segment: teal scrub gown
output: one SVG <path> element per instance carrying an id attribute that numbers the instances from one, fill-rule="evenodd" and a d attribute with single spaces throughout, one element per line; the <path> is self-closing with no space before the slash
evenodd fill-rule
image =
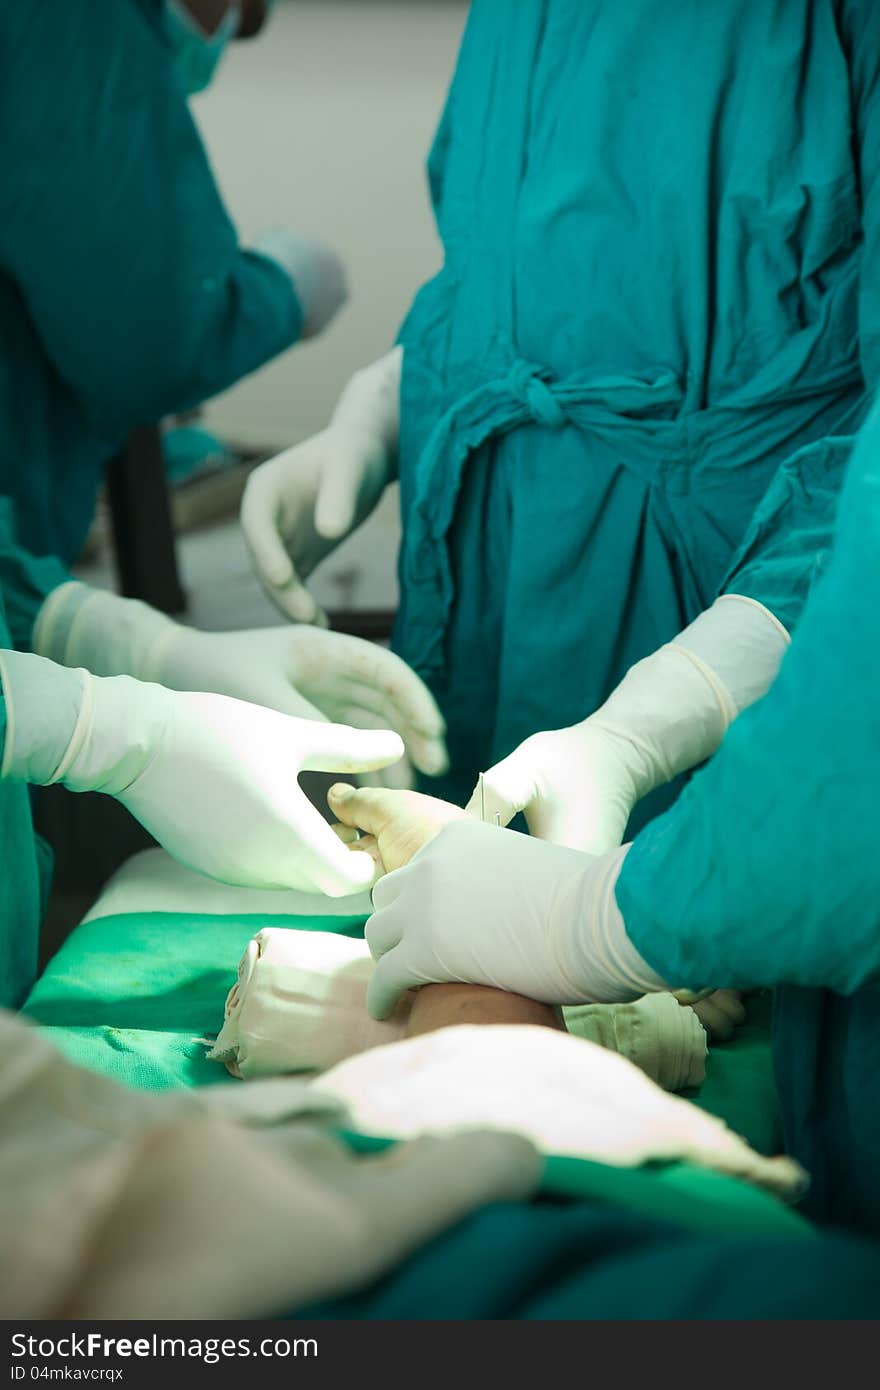
<path id="1" fill-rule="evenodd" d="M 48 845 L 35 834 L 32 823 L 29 790 L 24 783 L 0 779 L 0 1008 L 17 1008 L 23 1003 L 36 977 L 40 925 L 46 905 L 51 876 L 52 858 Z M 0 649 L 14 646 L 4 598 L 4 586 L 0 582 Z M 0 504 L 0 554 L 13 550 L 8 529 L 8 510 Z M 2 761 L 6 734 L 6 705 L 0 688 L 0 765 Z"/>
<path id="2" fill-rule="evenodd" d="M 429 681 L 448 721 L 452 773 L 433 789 L 460 802 L 470 794 L 476 774 L 537 730 L 576 722 L 599 704 L 630 667 L 712 603 L 761 499 L 784 464 L 807 447 L 856 430 L 880 359 L 880 8 L 870 0 L 738 0 L 711 6 L 696 0 L 636 0 L 623 6 L 584 0 L 474 0 L 455 76 L 429 164 L 432 195 L 445 253 L 443 269 L 418 295 L 400 335 L 404 350 L 399 458 L 403 528 L 396 649 Z M 655 796 L 640 809 L 644 818 L 664 803 Z"/>
<path id="3" fill-rule="evenodd" d="M 225 389 L 291 345 L 301 333 L 301 310 L 288 275 L 273 260 L 241 249 L 217 188 L 201 140 L 180 90 L 158 0 L 34 0 L 0 6 L 0 130 L 4 168 L 0 199 L 0 491 L 15 500 L 18 540 L 37 554 L 54 553 L 69 563 L 77 554 L 90 524 L 104 467 L 131 429 L 194 405 Z"/>
<path id="4" fill-rule="evenodd" d="M 778 677 L 767 697 L 738 717 L 712 762 L 693 778 L 674 807 L 641 832 L 625 860 L 616 891 L 629 933 L 641 953 L 665 977 L 688 985 L 775 986 L 774 1041 L 776 1072 L 788 1149 L 813 1176 L 805 1208 L 814 1218 L 880 1237 L 880 860 L 877 843 L 877 801 L 880 777 L 880 412 L 877 406 L 855 445 L 841 496 L 832 552 L 807 602 Z"/>

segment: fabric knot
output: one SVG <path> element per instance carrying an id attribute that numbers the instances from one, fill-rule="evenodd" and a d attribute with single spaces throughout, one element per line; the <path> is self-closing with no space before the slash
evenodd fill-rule
<path id="1" fill-rule="evenodd" d="M 544 370 L 519 359 L 510 371 L 509 384 L 512 393 L 527 409 L 534 422 L 551 429 L 558 429 L 566 423 L 566 414 L 550 387 L 544 379 Z"/>

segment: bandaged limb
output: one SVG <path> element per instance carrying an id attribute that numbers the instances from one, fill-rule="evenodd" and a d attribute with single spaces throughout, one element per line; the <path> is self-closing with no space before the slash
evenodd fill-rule
<path id="1" fill-rule="evenodd" d="M 239 965 L 238 978 L 227 999 L 224 1024 L 208 1057 L 224 1063 L 232 1074 L 244 1079 L 293 1073 L 323 1071 L 360 1052 L 405 1037 L 414 996 L 405 994 L 388 1020 L 374 1021 L 366 1009 L 366 993 L 374 967 L 365 941 L 332 933 L 268 927 L 252 938 Z"/>
<path id="2" fill-rule="evenodd" d="M 471 985 L 436 985 L 403 995 L 390 1018 L 380 1022 L 371 1018 L 365 1001 L 374 967 L 365 941 L 331 933 L 267 927 L 250 942 L 240 964 L 238 978 L 229 995 L 223 1027 L 208 1057 L 225 1065 L 232 1075 L 244 1079 L 325 1071 L 353 1056 L 407 1038 L 458 1025 L 538 1025 L 558 1030 L 566 1027 L 573 1035 L 622 1053 L 665 1089 L 676 1090 L 701 1083 L 705 1073 L 706 1036 L 691 1008 L 681 1008 L 669 994 L 650 995 L 627 1005 L 582 1007 L 565 1010 L 565 1024 L 555 1008 L 513 993 Z"/>

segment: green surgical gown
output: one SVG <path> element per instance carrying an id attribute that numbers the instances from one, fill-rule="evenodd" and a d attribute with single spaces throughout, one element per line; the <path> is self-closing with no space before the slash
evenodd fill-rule
<path id="1" fill-rule="evenodd" d="M 0 6 L 0 132 L 4 166 L 0 203 L 0 492 L 16 501 L 18 539 L 35 552 L 73 560 L 88 530 L 104 466 L 131 429 L 191 406 L 223 390 L 292 344 L 301 332 L 301 311 L 290 281 L 276 262 L 241 249 L 218 192 L 200 137 L 176 81 L 172 58 L 161 24 L 161 0 L 34 0 Z"/>
<path id="2" fill-rule="evenodd" d="M 880 858 L 877 845 L 877 799 L 880 778 L 880 408 L 876 408 L 856 443 L 842 491 L 832 553 L 807 602 L 792 643 L 769 695 L 738 717 L 713 761 L 692 779 L 676 805 L 638 835 L 618 878 L 617 898 L 635 945 L 663 976 L 690 985 L 775 986 L 774 1039 L 777 1081 L 788 1148 L 813 1176 L 805 1208 L 814 1217 L 880 1236 Z"/>
<path id="3" fill-rule="evenodd" d="M 32 825 L 29 789 L 24 783 L 0 780 L 0 1007 L 17 1007 L 22 1004 L 36 976 L 40 924 L 47 899 L 51 870 L 51 851 L 35 833 Z M 13 646 L 2 584 L 0 584 L 0 648 Z M 0 571 L 3 555 L 13 551 L 8 530 L 8 513 L 0 504 Z M 6 705 L 0 689 L 0 764 L 3 756 L 6 732 Z"/>
<path id="4" fill-rule="evenodd" d="M 455 76 L 428 168 L 445 258 L 441 272 L 420 292 L 403 327 L 400 470 L 403 528 L 396 649 L 428 679 L 448 720 L 452 773 L 438 790 L 456 800 L 468 796 L 476 773 L 536 730 L 575 722 L 596 707 L 630 667 L 713 602 L 758 505 L 782 467 L 804 449 L 855 430 L 880 361 L 880 8 L 870 0 L 735 0 L 720 6 L 693 0 L 635 0 L 623 6 L 588 0 L 474 0 Z M 800 603 L 800 567 L 785 575 L 776 565 L 753 582 L 788 614 Z M 641 811 L 646 816 L 663 804 L 656 796 Z"/>

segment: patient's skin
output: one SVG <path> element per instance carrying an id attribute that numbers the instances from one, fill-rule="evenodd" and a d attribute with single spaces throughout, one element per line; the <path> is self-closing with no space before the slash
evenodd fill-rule
<path id="1" fill-rule="evenodd" d="M 434 1031 L 442 1027 L 466 1024 L 531 1024 L 565 1030 L 560 1011 L 554 1007 L 511 993 L 484 986 L 454 983 L 426 985 L 415 993 L 406 1033 L 410 1037 Z"/>

